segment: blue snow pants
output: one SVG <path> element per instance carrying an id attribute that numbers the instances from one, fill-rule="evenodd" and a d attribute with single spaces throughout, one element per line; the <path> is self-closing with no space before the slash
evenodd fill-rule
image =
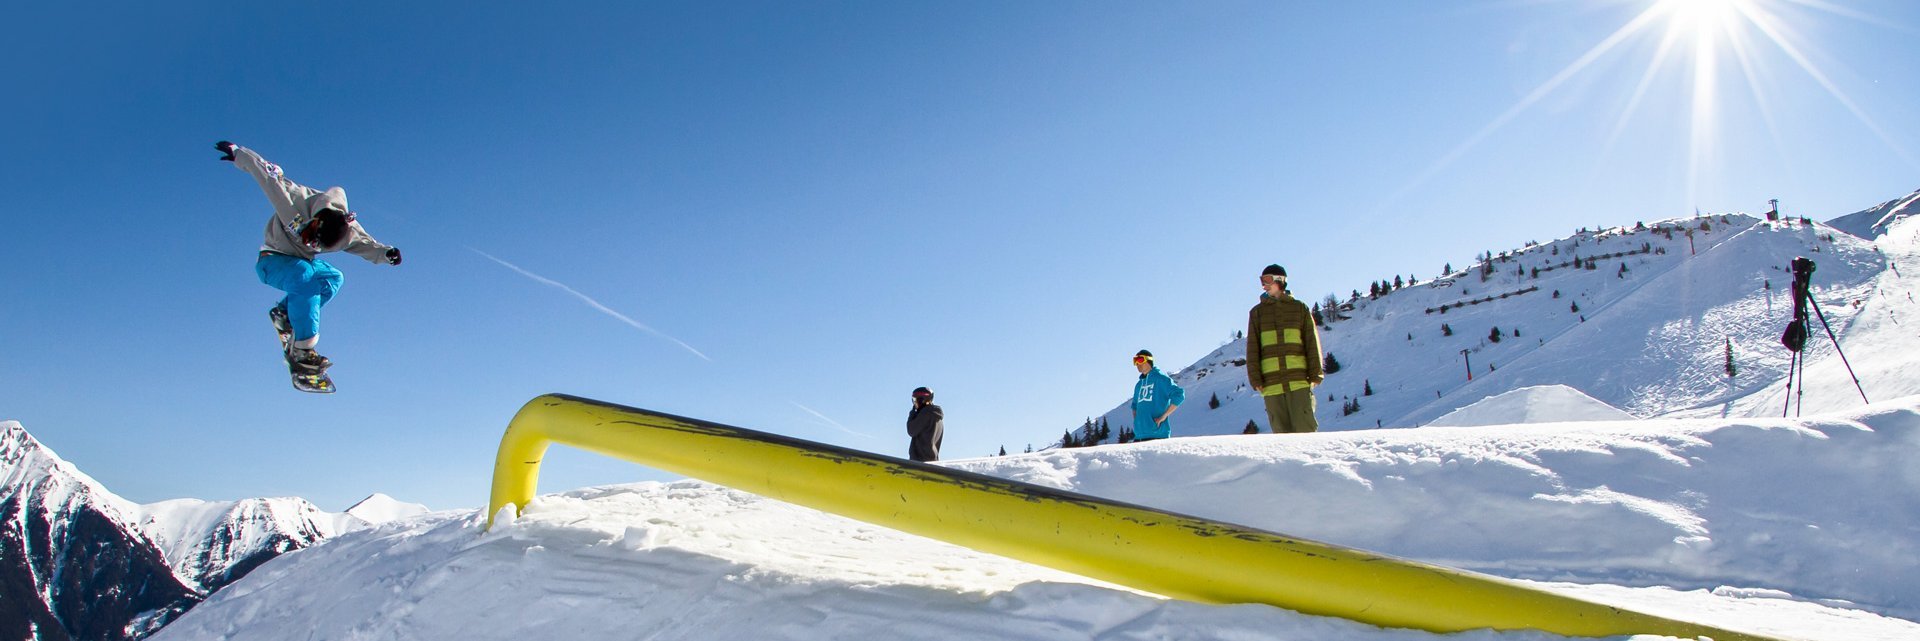
<path id="1" fill-rule="evenodd" d="M 343 274 L 330 264 L 317 258 L 309 260 L 277 253 L 263 252 L 256 264 L 256 272 L 261 282 L 287 293 L 283 300 L 296 341 L 303 341 L 318 335 L 321 308 L 338 292 L 342 282 Z"/>

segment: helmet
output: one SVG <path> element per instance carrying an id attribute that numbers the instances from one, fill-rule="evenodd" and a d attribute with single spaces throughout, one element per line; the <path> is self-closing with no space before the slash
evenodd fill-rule
<path id="1" fill-rule="evenodd" d="M 346 248 L 352 237 L 351 228 L 352 214 L 331 208 L 319 211 L 300 231 L 301 242 L 309 248 L 317 252 L 339 251 Z"/>

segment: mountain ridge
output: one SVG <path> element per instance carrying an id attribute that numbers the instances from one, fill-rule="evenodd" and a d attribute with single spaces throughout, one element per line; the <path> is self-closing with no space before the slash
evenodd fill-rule
<path id="1" fill-rule="evenodd" d="M 1777 339 L 1791 305 L 1789 260 L 1804 255 L 1818 262 L 1811 290 L 1837 331 L 1852 322 L 1890 271 L 1881 240 L 1859 239 L 1824 224 L 1725 212 L 1578 232 L 1565 238 L 1498 253 L 1488 252 L 1471 267 L 1381 293 L 1313 303 L 1317 309 L 1337 305 L 1343 318 L 1320 326 L 1322 350 L 1342 364 L 1316 391 L 1316 414 L 1322 430 L 1418 426 L 1483 399 L 1530 385 L 1564 384 L 1638 417 L 1756 415 L 1768 390 L 1777 386 L 1790 361 Z M 1237 332 L 1217 349 L 1171 374 L 1187 391 L 1187 404 L 1173 416 L 1175 436 L 1240 434 L 1249 423 L 1266 432 L 1264 407 L 1244 378 L 1244 341 Z M 1114 436 L 1132 420 L 1126 402 L 1092 418 L 1109 425 Z M 1834 346 L 1809 342 L 1809 364 L 1833 358 Z M 1726 375 L 1727 352 L 1732 353 L 1736 375 Z M 1079 445 L 1088 442 L 1078 426 L 1071 431 Z"/>

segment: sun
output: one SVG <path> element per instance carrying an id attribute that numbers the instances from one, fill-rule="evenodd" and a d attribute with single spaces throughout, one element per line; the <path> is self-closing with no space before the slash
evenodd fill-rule
<path id="1" fill-rule="evenodd" d="M 1718 40 L 1729 34 L 1744 19 L 1743 15 L 1751 15 L 1755 7 L 1753 0 L 1659 0 L 1653 8 L 1653 12 L 1666 15 L 1670 31 L 1691 36 L 1697 42 Z"/>
<path id="2" fill-rule="evenodd" d="M 1684 73 L 1691 104 L 1684 114 L 1689 132 L 1685 145 L 1687 200 L 1698 201 L 1699 184 L 1719 167 L 1720 127 L 1728 109 L 1748 110 L 1762 116 L 1777 143 L 1781 138 L 1781 122 L 1774 116 L 1767 88 L 1796 80 L 1804 90 L 1820 91 L 1845 108 L 1908 164 L 1920 165 L 1833 81 L 1814 61 L 1820 58 L 1813 43 L 1795 28 L 1820 13 L 1874 22 L 1879 20 L 1831 0 L 1631 0 L 1641 7 L 1624 23 L 1442 157 L 1386 200 L 1391 201 L 1433 178 L 1494 133 L 1600 61 L 1652 49 L 1631 90 L 1623 88 L 1624 104 L 1598 155 L 1605 156 L 1633 122 L 1664 117 L 1672 111 L 1642 109 L 1643 100 L 1678 69 Z M 1651 47 L 1633 47 L 1630 43 L 1651 41 Z M 1734 89 L 1722 96 L 1721 88 Z"/>

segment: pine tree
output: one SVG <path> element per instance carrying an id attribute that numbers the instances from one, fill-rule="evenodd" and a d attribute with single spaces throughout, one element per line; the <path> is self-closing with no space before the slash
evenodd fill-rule
<path id="1" fill-rule="evenodd" d="M 1396 275 L 1393 281 L 1393 289 L 1397 290 L 1403 288 L 1403 281 L 1399 275 Z"/>
<path id="2" fill-rule="evenodd" d="M 1521 336 L 1521 332 L 1519 328 L 1515 327 L 1512 331 L 1512 336 L 1517 338 Z"/>
<path id="3" fill-rule="evenodd" d="M 1552 298 L 1559 299 L 1561 295 L 1560 291 L 1556 289 L 1552 293 Z"/>
<path id="4" fill-rule="evenodd" d="M 1259 432 L 1257 425 L 1253 420 L 1249 420 L 1243 430 L 1243 434 L 1258 434 Z"/>
<path id="5" fill-rule="evenodd" d="M 1736 376 L 1737 370 L 1734 360 L 1730 337 L 1726 339 L 1725 348 L 1725 362 L 1724 366 L 1726 374 L 1730 378 Z"/>
<path id="6" fill-rule="evenodd" d="M 1210 399 L 1208 404 L 1210 409 L 1217 409 L 1220 404 L 1217 394 L 1218 393 L 1214 393 Z"/>
<path id="7" fill-rule="evenodd" d="M 1446 263 L 1443 269 L 1443 275 L 1449 275 L 1453 273 L 1453 270 L 1450 262 Z"/>
<path id="8" fill-rule="evenodd" d="M 1363 396 L 1371 396 L 1373 393 L 1370 383 L 1370 379 L 1366 379 L 1364 382 L 1364 387 Z"/>
<path id="9" fill-rule="evenodd" d="M 1103 440 L 1111 436 L 1111 431 L 1107 419 L 1103 416 L 1099 422 L 1099 434 L 1101 439 Z"/>
<path id="10" fill-rule="evenodd" d="M 1003 456 L 1001 457 L 1007 456 L 1007 452 L 1004 446 L 1005 445 L 1001 445 L 998 452 L 998 456 Z"/>
<path id="11" fill-rule="evenodd" d="M 1570 309 L 1571 313 L 1579 313 L 1580 309 L 1576 301 L 1571 304 Z"/>
<path id="12" fill-rule="evenodd" d="M 1071 431 L 1063 431 L 1062 448 L 1068 448 L 1077 447 L 1078 445 Z"/>
<path id="13" fill-rule="evenodd" d="M 1443 323 L 1441 328 L 1444 336 L 1453 336 L 1453 331 L 1449 324 Z"/>
<path id="14" fill-rule="evenodd" d="M 1325 355 L 1323 362 L 1323 374 L 1330 375 L 1340 370 L 1341 366 L 1333 354 L 1330 352 Z"/>
<path id="15" fill-rule="evenodd" d="M 1380 294 L 1379 284 L 1378 282 L 1370 283 L 1369 300 L 1377 300 Z"/>
<path id="16" fill-rule="evenodd" d="M 1025 453 L 1032 453 L 1033 449 L 1031 444 L 1027 444 L 1025 449 Z"/>
<path id="17" fill-rule="evenodd" d="M 1502 340 L 1502 334 L 1498 327 L 1496 326 L 1492 328 L 1488 338 L 1492 342 L 1497 343 Z"/>
<path id="18" fill-rule="evenodd" d="M 1617 277 L 1623 279 L 1625 275 L 1629 270 L 1625 262 L 1622 262 L 1619 269 L 1617 273 Z"/>

